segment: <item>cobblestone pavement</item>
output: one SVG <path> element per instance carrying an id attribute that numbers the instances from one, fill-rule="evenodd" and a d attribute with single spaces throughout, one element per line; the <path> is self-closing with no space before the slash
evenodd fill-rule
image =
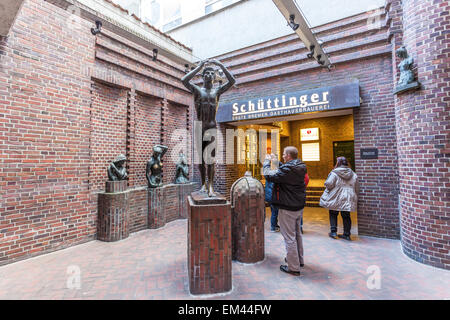
<path id="1" fill-rule="evenodd" d="M 177 220 L 158 230 L 146 230 L 133 234 L 127 239 L 114 243 L 95 241 L 8 265 L 0 267 L 0 299 L 212 299 L 284 300 L 289 299 L 450 299 L 450 272 L 420 264 L 402 254 L 400 241 L 353 236 L 354 242 L 328 238 L 328 213 L 322 208 L 306 208 L 304 216 L 304 231 L 305 265 L 299 278 L 283 273 L 278 269 L 285 256 L 284 244 L 281 233 L 269 233 L 269 218 L 265 224 L 266 257 L 264 261 L 250 266 L 233 261 L 233 290 L 228 294 L 212 296 L 193 296 L 189 294 L 187 266 L 187 220 Z M 78 272 L 81 280 L 79 289 L 75 281 Z M 374 281 L 379 273 L 381 282 Z"/>

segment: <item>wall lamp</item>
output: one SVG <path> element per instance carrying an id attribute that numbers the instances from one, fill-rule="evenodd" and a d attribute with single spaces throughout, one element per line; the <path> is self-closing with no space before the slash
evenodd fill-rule
<path id="1" fill-rule="evenodd" d="M 289 22 L 288 25 L 295 31 L 299 28 L 299 24 L 297 24 L 293 21 L 295 20 L 295 15 L 293 14 L 291 14 L 289 18 Z"/>
<path id="2" fill-rule="evenodd" d="M 96 22 L 95 20 L 96 28 L 91 28 L 91 33 L 94 35 L 96 35 L 100 33 L 101 31 L 102 26 L 102 22 L 98 20 Z"/>
<path id="3" fill-rule="evenodd" d="M 153 48 L 153 54 L 152 61 L 156 61 L 157 59 L 158 51 L 159 50 L 155 48 L 154 50 Z"/>

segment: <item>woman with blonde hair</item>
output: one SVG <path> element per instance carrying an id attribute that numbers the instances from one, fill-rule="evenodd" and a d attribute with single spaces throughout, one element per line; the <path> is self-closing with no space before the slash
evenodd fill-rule
<path id="1" fill-rule="evenodd" d="M 356 173 L 350 168 L 348 160 L 344 157 L 338 157 L 335 168 L 330 173 L 325 183 L 326 188 L 320 200 L 320 206 L 329 209 L 330 225 L 331 231 L 328 235 L 335 240 L 337 237 L 345 239 L 350 241 L 351 220 L 350 213 L 356 211 L 357 207 L 358 182 Z M 337 235 L 337 218 L 340 212 L 343 220 L 344 228 L 344 233 L 341 235 Z"/>

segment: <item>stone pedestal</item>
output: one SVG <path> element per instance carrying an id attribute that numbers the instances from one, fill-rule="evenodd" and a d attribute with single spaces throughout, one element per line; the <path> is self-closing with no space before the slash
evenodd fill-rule
<path id="1" fill-rule="evenodd" d="M 167 223 L 179 219 L 185 219 L 188 215 L 188 209 L 186 200 L 188 196 L 195 189 L 195 183 L 189 183 L 185 184 L 169 184 L 156 188 L 148 188 L 148 228 L 153 229 L 162 227 Z"/>
<path id="2" fill-rule="evenodd" d="M 225 198 L 221 196 L 209 198 L 203 193 L 193 193 L 188 198 L 189 219 L 188 224 L 188 259 L 189 285 L 191 294 L 211 294 L 229 292 L 232 288 L 232 263 L 231 240 L 231 210 L 230 203 Z"/>
<path id="3" fill-rule="evenodd" d="M 108 181 L 106 184 L 106 193 L 99 193 L 98 198 L 98 213 L 97 236 L 98 240 L 111 242 L 121 240 L 127 238 L 129 235 L 129 226 L 128 199 L 129 193 L 126 191 L 127 187 L 127 181 Z"/>

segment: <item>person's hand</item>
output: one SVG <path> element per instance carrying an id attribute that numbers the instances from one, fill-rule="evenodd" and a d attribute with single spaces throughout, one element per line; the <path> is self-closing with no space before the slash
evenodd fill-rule
<path id="1" fill-rule="evenodd" d="M 278 160 L 276 155 L 272 153 L 270 156 L 271 157 L 271 161 L 275 161 Z"/>

